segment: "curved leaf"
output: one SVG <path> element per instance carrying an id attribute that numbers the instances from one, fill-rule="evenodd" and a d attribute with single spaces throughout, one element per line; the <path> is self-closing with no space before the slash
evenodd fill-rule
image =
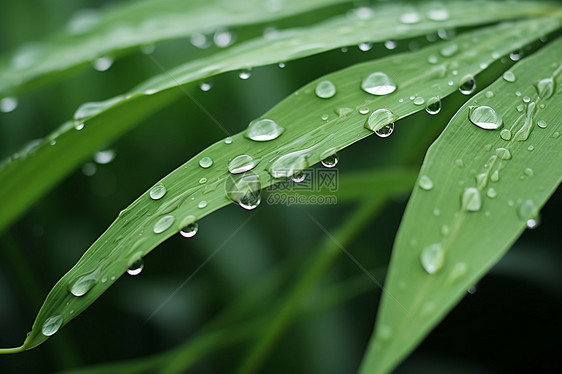
<path id="1" fill-rule="evenodd" d="M 467 289 L 481 278 L 501 257 L 527 227 L 534 227 L 538 222 L 538 211 L 552 194 L 562 180 L 562 83 L 562 37 L 518 63 L 501 78 L 474 97 L 459 110 L 437 141 L 430 148 L 420 172 L 419 185 L 415 190 L 408 205 L 397 236 L 374 334 L 363 363 L 361 373 L 388 373 L 402 360 L 465 294 Z M 470 122 L 500 123 L 488 107 L 493 109 L 503 120 L 503 126 L 495 130 L 484 130 Z"/>
<path id="2" fill-rule="evenodd" d="M 194 61 L 151 79 L 124 95 L 118 96 L 104 102 L 84 104 L 76 113 L 74 122 L 68 122 L 52 134 L 28 147 L 0 167 L 0 194 L 13 197 L 5 205 L 0 220 L 0 232 L 45 192 L 93 153 L 124 133 L 142 118 L 162 107 L 181 93 L 175 88 L 222 72 L 294 59 L 367 40 L 380 41 L 389 38 L 399 39 L 419 35 L 445 27 L 458 27 L 525 15 L 532 12 L 528 3 L 507 4 L 486 2 L 474 4 L 460 2 L 447 13 L 449 18 L 445 20 L 432 20 L 424 16 L 417 24 L 400 24 L 403 7 L 377 5 L 372 12 L 379 15 L 376 19 L 362 19 L 358 17 L 341 17 L 307 28 L 280 32 L 270 38 L 263 38 L 237 46 L 207 58 Z M 559 20 L 541 20 L 520 23 L 520 32 L 516 29 L 510 31 L 505 40 L 498 44 L 498 55 L 481 63 L 488 63 L 559 27 Z M 74 131 L 75 126 L 84 127 L 81 132 Z M 454 85 L 462 75 L 458 77 L 451 77 Z M 437 64 L 435 73 L 440 74 L 439 68 L 443 65 Z M 493 44 L 484 44 L 483 47 L 496 48 Z M 439 56 L 437 46 L 432 53 Z M 21 185 L 32 186 L 22 190 Z M 471 70 L 473 75 L 481 69 Z M 443 63 L 448 58 L 439 57 Z"/>

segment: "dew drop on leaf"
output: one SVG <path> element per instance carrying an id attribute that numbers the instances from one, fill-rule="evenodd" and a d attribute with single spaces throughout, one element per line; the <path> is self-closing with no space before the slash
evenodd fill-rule
<path id="1" fill-rule="evenodd" d="M 251 170 L 256 164 L 253 158 L 249 155 L 245 154 L 242 154 L 237 156 L 230 161 L 228 165 L 228 169 L 230 173 L 235 174 L 239 174 Z"/>
<path id="2" fill-rule="evenodd" d="M 131 264 L 127 270 L 127 273 L 134 276 L 140 274 L 142 271 L 144 267 L 144 262 L 142 258 L 139 258 Z"/>
<path id="3" fill-rule="evenodd" d="M 336 166 L 338 164 L 339 160 L 337 153 L 336 153 L 332 150 L 328 150 L 328 151 L 323 153 L 321 156 L 322 160 L 321 163 L 324 167 L 328 168 L 332 168 Z"/>
<path id="4" fill-rule="evenodd" d="M 69 288 L 70 293 L 75 296 L 79 297 L 84 295 L 90 291 L 95 285 L 98 281 L 100 269 L 99 267 L 98 269 L 88 274 L 84 275 L 80 277 L 74 282 L 72 284 Z"/>
<path id="5" fill-rule="evenodd" d="M 504 140 L 509 141 L 511 139 L 512 135 L 511 131 L 508 129 L 502 129 L 500 133 L 500 137 Z"/>
<path id="6" fill-rule="evenodd" d="M 462 94 L 466 95 L 470 95 L 471 94 L 475 91 L 476 87 L 476 82 L 473 76 L 471 75 L 467 75 L 460 81 L 462 82 L 459 88 L 459 90 Z"/>
<path id="7" fill-rule="evenodd" d="M 166 193 L 167 192 L 165 186 L 162 184 L 160 183 L 156 185 L 150 190 L 149 195 L 153 200 L 158 200 L 162 198 Z"/>
<path id="8" fill-rule="evenodd" d="M 519 217 L 526 222 L 527 228 L 532 229 L 538 226 L 539 222 L 539 211 L 533 200 L 526 200 L 520 204 L 517 211 Z"/>
<path id="9" fill-rule="evenodd" d="M 239 74 L 238 74 L 240 79 L 245 80 L 249 79 L 251 77 L 252 73 L 252 69 L 251 68 L 248 68 L 240 70 Z"/>
<path id="10" fill-rule="evenodd" d="M 506 71 L 502 76 L 505 81 L 510 82 L 515 82 L 516 78 L 515 75 L 512 71 Z"/>
<path id="11" fill-rule="evenodd" d="M 434 97 L 430 99 L 429 99 L 427 105 L 425 109 L 428 114 L 434 115 L 438 114 L 441 110 L 441 102 L 439 98 L 438 97 Z"/>
<path id="12" fill-rule="evenodd" d="M 445 260 L 445 253 L 441 244 L 439 243 L 435 243 L 426 247 L 422 250 L 420 259 L 423 268 L 427 273 L 431 275 L 436 273 L 443 267 Z"/>
<path id="13" fill-rule="evenodd" d="M 194 237 L 198 230 L 198 224 L 196 223 L 192 223 L 185 226 L 180 230 L 180 234 L 182 237 L 189 238 Z"/>
<path id="14" fill-rule="evenodd" d="M 171 215 L 166 215 L 162 217 L 161 217 L 155 224 L 153 228 L 153 232 L 157 234 L 161 233 L 165 231 L 169 228 L 171 227 L 175 220 L 175 217 Z"/>
<path id="15" fill-rule="evenodd" d="M 325 99 L 333 97 L 336 93 L 336 87 L 331 81 L 325 80 L 318 83 L 315 89 L 315 93 L 317 97 Z"/>
<path id="16" fill-rule="evenodd" d="M 474 107 L 474 106 L 469 108 L 469 112 L 468 115 L 469 119 L 472 123 L 480 128 L 487 130 L 494 130 L 499 128 L 502 124 L 502 119 L 500 115 L 492 108 L 488 106 L 482 106 Z"/>
<path id="17" fill-rule="evenodd" d="M 418 183 L 419 186 L 424 190 L 428 191 L 432 189 L 433 187 L 433 181 L 426 175 L 422 175 L 419 180 Z"/>
<path id="18" fill-rule="evenodd" d="M 59 330 L 63 323 L 63 319 L 62 315 L 57 315 L 47 318 L 43 324 L 42 329 L 42 334 L 45 336 L 51 336 L 53 335 Z"/>
<path id="19" fill-rule="evenodd" d="M 291 176 L 291 180 L 295 183 L 302 183 L 306 178 L 306 174 L 301 171 L 296 173 Z"/>
<path id="20" fill-rule="evenodd" d="M 285 130 L 283 127 L 278 124 L 273 120 L 269 119 L 258 119 L 260 120 L 255 120 L 250 123 L 246 131 L 245 136 L 250 139 L 256 141 L 268 141 L 273 140 L 279 137 Z"/>
<path id="21" fill-rule="evenodd" d="M 480 191 L 474 187 L 470 187 L 465 189 L 462 195 L 461 200 L 461 205 L 463 210 L 475 212 L 480 210 L 482 205 Z"/>
<path id="22" fill-rule="evenodd" d="M 209 156 L 205 156 L 200 159 L 199 164 L 202 168 L 206 168 L 205 169 L 210 167 L 213 165 L 213 161 L 212 158 L 208 157 Z"/>
<path id="23" fill-rule="evenodd" d="M 373 95 L 386 95 L 394 92 L 397 88 L 396 84 L 392 81 L 388 75 L 382 72 L 374 72 L 365 78 L 361 83 L 361 87 L 364 91 Z"/>
<path id="24" fill-rule="evenodd" d="M 234 176 L 230 176 L 226 179 L 225 186 L 225 191 L 228 198 L 237 203 L 243 208 L 247 210 L 255 209 L 261 203 L 261 183 L 258 176 L 252 172 Z"/>
<path id="25" fill-rule="evenodd" d="M 365 128 L 375 132 L 379 137 L 387 137 L 391 135 L 394 129 L 394 121 L 398 119 L 398 117 L 388 109 L 379 109 L 371 113 L 364 125 Z M 381 131 L 380 130 L 387 128 L 385 129 L 387 130 Z"/>
<path id="26" fill-rule="evenodd" d="M 18 101 L 16 98 L 12 97 L 5 97 L 0 100 L 0 111 L 4 113 L 7 113 L 11 112 L 16 109 L 18 105 Z"/>

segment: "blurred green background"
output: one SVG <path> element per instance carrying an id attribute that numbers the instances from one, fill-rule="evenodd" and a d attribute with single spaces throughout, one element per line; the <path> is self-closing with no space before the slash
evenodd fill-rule
<path id="1" fill-rule="evenodd" d="M 232 205 L 200 221 L 198 234 L 190 240 L 175 236 L 145 258 L 145 270 L 136 277 L 126 275 L 97 302 L 54 337 L 36 349 L 13 356 L 0 356 L 0 372 L 50 372 L 147 356 L 167 351 L 195 337 L 207 323 L 277 273 L 281 280 L 279 288 L 262 296 L 258 305 L 244 318 L 275 315 L 288 289 L 303 275 L 325 235 L 309 218 L 306 211 L 334 233 L 362 202 L 332 206 L 270 206 L 265 203 L 250 213 Z M 225 134 L 185 95 L 176 102 L 147 119 L 127 135 L 103 149 L 116 152 L 112 163 L 100 164 L 93 159 L 60 183 L 0 237 L 0 348 L 20 345 L 48 291 L 127 205 L 151 185 Z M 555 372 L 562 370 L 559 317 L 562 311 L 562 260 L 560 234 L 562 195 L 560 188 L 543 210 L 541 226 L 524 234 L 511 250 L 395 372 L 402 373 L 442 373 Z M 351 373 L 357 369 L 373 327 L 380 290 L 346 255 L 340 255 L 315 291 L 307 297 L 307 308 L 288 329 L 265 361 L 261 373 Z M 192 85 L 188 90 L 231 133 L 240 132 L 251 121 L 304 84 L 320 76 L 355 63 L 423 46 L 438 36 L 398 42 L 395 52 L 378 43 L 365 53 L 354 46 L 287 63 L 286 67 L 270 66 L 254 68 L 250 78 L 242 81 L 235 72 L 214 77 L 207 93 Z M 6 158 L 30 141 L 46 135 L 70 117 L 81 103 L 112 97 L 161 72 L 148 56 L 138 51 L 117 59 L 106 72 L 85 67 L 18 99 L 18 107 L 11 113 L 0 113 L 0 158 Z M 397 167 L 420 167 L 425 151 L 466 97 L 456 94 L 443 101 L 443 111 L 435 117 L 422 112 L 398 122 L 394 135 L 386 139 L 371 137 L 340 153 L 339 175 L 358 170 Z M 29 41 L 37 41 L 61 28 L 79 10 L 100 8 L 115 1 L 3 0 L 0 16 L 0 51 L 2 56 Z M 408 198 L 403 195 L 388 202 L 384 208 L 346 248 L 382 282 L 393 240 Z M 202 373 L 233 372 L 253 345 L 254 336 L 202 358 L 189 372 Z M 151 56 L 167 68 L 211 52 L 217 46 L 198 50 L 187 38 L 159 43 Z M 298 20 L 284 21 L 232 30 L 238 42 L 262 34 L 266 27 L 286 28 Z M 479 89 L 486 86 L 514 62 L 505 60 L 477 77 Z M 300 17 L 297 23 L 314 23 L 331 14 L 315 13 Z M 173 291 L 195 272 L 193 276 L 153 318 L 149 318 Z M 220 246 L 220 251 L 199 271 L 195 271 Z M 250 221 L 238 232 L 240 225 L 251 215 Z"/>

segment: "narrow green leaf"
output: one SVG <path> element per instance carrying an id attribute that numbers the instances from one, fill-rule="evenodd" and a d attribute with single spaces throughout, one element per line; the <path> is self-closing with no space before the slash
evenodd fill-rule
<path id="1" fill-rule="evenodd" d="M 129 129 L 141 118 L 164 106 L 174 97 L 180 95 L 177 86 L 194 82 L 222 72 L 294 59 L 367 40 L 371 41 L 406 38 L 442 28 L 464 26 L 533 13 L 529 4 L 480 3 L 468 5 L 463 1 L 451 7 L 448 20 L 437 21 L 422 17 L 417 24 L 400 24 L 403 7 L 379 5 L 372 12 L 379 15 L 376 19 L 340 17 L 309 28 L 279 32 L 273 37 L 246 43 L 204 59 L 194 61 L 147 81 L 128 93 L 99 103 L 88 103 L 79 108 L 75 115 L 76 120 L 65 124 L 42 141 L 34 142 L 32 148 L 27 148 L 0 168 L 0 180 L 11 182 L 0 184 L 0 194 L 11 197 L 0 217 L 0 232 L 44 193 L 94 152 L 109 143 Z M 559 27 L 560 20 L 544 20 L 540 19 L 516 24 L 513 30 L 508 30 L 507 38 L 501 42 L 497 56 L 483 59 L 481 63 L 486 64 L 494 60 L 499 56 L 510 52 Z M 435 47 L 430 55 L 422 55 L 423 61 L 435 54 L 434 74 L 455 70 L 454 65 L 446 65 L 450 60 L 455 61 L 458 56 L 442 57 L 439 48 Z M 474 52 L 485 51 L 485 47 L 496 48 L 492 42 L 475 47 Z M 453 85 L 457 85 L 462 75 L 449 77 Z M 475 74 L 482 69 L 471 65 L 470 74 Z M 426 99 L 430 99 L 430 87 L 426 86 Z M 83 125 L 84 130 L 78 133 L 73 129 Z M 467 58 L 475 59 L 465 50 Z M 31 188 L 22 189 L 20 185 L 27 185 Z"/>
<path id="2" fill-rule="evenodd" d="M 81 65 L 88 64 L 102 57 L 114 57 L 127 51 L 164 40 L 182 37 L 244 25 L 263 23 L 348 1 L 350 0 L 285 0 L 278 8 L 275 1 L 251 0 L 144 0 L 131 2 L 118 6 L 111 7 L 103 11 L 88 10 L 78 14 L 68 23 L 63 31 L 44 41 L 25 45 L 11 55 L 0 61 L 0 95 L 17 95 L 40 83 L 55 75 Z"/>
<path id="3" fill-rule="evenodd" d="M 458 50 L 450 56 L 441 57 L 438 64 L 424 63 L 442 50 L 444 44 L 437 44 L 416 52 L 392 56 L 376 61 L 360 64 L 323 77 L 305 86 L 280 103 L 260 119 L 271 126 L 273 121 L 284 128 L 277 139 L 268 141 L 254 141 L 247 138 L 248 132 L 234 135 L 228 143 L 221 140 L 208 148 L 160 181 L 152 192 L 147 191 L 122 212 L 110 227 L 90 248 L 77 263 L 51 290 L 21 350 L 32 348 L 46 340 L 47 336 L 41 332 L 46 322 L 52 327 L 62 327 L 91 304 L 134 263 L 143 257 L 160 243 L 189 224 L 230 203 L 227 193 L 247 207 L 254 205 L 253 195 L 233 189 L 227 166 L 231 160 L 242 154 L 251 155 L 254 161 L 253 176 L 245 182 L 253 190 L 257 179 L 263 188 L 280 181 L 280 177 L 289 176 L 310 165 L 317 163 L 330 154 L 372 134 L 390 122 L 424 109 L 419 100 L 427 102 L 434 97 L 444 97 L 452 92 L 470 76 L 476 74 L 500 56 L 558 26 L 559 20 L 539 19 L 514 23 L 507 23 L 462 35 L 445 45 L 458 44 Z M 318 83 L 327 80 L 332 82 L 337 90 L 332 98 L 320 98 L 315 93 Z M 69 291 L 75 283 L 83 281 L 83 276 L 96 280 L 82 297 L 73 296 Z M 376 96 L 367 92 L 373 90 L 372 73 L 378 80 L 381 72 L 387 72 L 392 83 L 385 79 Z M 388 110 L 391 115 L 378 119 L 379 109 Z M 82 130 L 69 132 L 89 131 L 87 127 Z M 400 66 L 400 73 L 396 72 L 396 66 Z"/>
<path id="4" fill-rule="evenodd" d="M 516 65 L 501 78 L 474 97 L 459 110 L 437 141 L 430 148 L 420 172 L 419 185 L 415 188 L 397 236 L 374 335 L 364 360 L 361 373 L 388 373 L 403 359 L 465 294 L 467 289 L 481 278 L 501 257 L 525 229 L 538 223 L 538 211 L 562 181 L 562 84 L 562 39 L 559 38 Z M 502 124 L 497 130 L 486 130 L 476 126 L 490 127 L 500 119 Z"/>

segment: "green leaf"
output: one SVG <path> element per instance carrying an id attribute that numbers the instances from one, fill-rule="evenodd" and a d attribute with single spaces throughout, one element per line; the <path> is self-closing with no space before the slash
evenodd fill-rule
<path id="1" fill-rule="evenodd" d="M 242 44 L 204 59 L 200 59 L 181 66 L 169 72 L 153 78 L 127 93 L 99 103 L 88 103 L 79 108 L 75 115 L 76 120 L 65 124 L 42 141 L 34 142 L 32 147 L 27 147 L 18 154 L 18 159 L 10 159 L 0 170 L 0 180 L 7 181 L 0 184 L 0 194 L 12 197 L 3 208 L 3 213 L 0 217 L 0 232 L 23 212 L 44 193 L 97 150 L 105 146 L 131 128 L 137 121 L 164 106 L 181 94 L 177 86 L 191 83 L 223 72 L 299 58 L 335 48 L 368 40 L 372 41 L 403 38 L 419 35 L 445 27 L 457 27 L 492 21 L 506 17 L 515 17 L 533 13 L 532 7 L 527 3 L 508 4 L 498 3 L 486 3 L 470 4 L 461 2 L 450 8 L 448 20 L 442 21 L 433 21 L 424 17 L 418 24 L 400 24 L 400 17 L 404 8 L 378 4 L 372 12 L 379 15 L 375 20 L 357 18 L 339 17 L 308 28 L 281 31 L 271 38 L 262 38 Z M 559 20 L 541 20 L 522 22 L 519 30 L 508 30 L 510 39 L 503 39 L 498 48 L 499 55 L 506 54 L 559 27 Z M 491 42 L 476 47 L 473 52 L 484 51 L 486 47 L 495 48 L 495 44 Z M 476 74 L 481 68 L 471 65 L 470 74 Z M 449 77 L 455 86 L 462 76 Z M 440 74 L 442 63 L 434 66 L 435 74 Z M 81 132 L 74 131 L 74 127 L 85 125 Z M 435 47 L 431 53 L 439 56 L 439 48 Z M 487 58 L 481 63 L 489 63 L 496 58 Z M 430 55 L 422 55 L 425 62 Z M 452 65 L 444 68 L 455 70 Z M 31 186 L 22 190 L 21 185 Z M 439 57 L 443 62 L 450 59 Z M 413 69 L 418 68 L 411 63 Z"/>
<path id="2" fill-rule="evenodd" d="M 261 119 L 273 120 L 285 129 L 277 139 L 269 141 L 252 141 L 242 133 L 231 137 L 232 142 L 218 141 L 161 180 L 154 188 L 167 191 L 160 199 L 153 199 L 148 191 L 131 204 L 86 252 L 78 262 L 52 289 L 40 311 L 29 335 L 20 350 L 33 348 L 48 338 L 40 332 L 46 322 L 60 322 L 63 326 L 90 305 L 134 263 L 147 254 L 160 243 L 189 224 L 230 203 L 227 192 L 232 192 L 232 184 L 227 188 L 231 179 L 227 166 L 232 159 L 241 154 L 251 155 L 256 164 L 252 171 L 256 177 L 247 183 L 236 183 L 254 189 L 253 184 L 258 177 L 262 188 L 280 181 L 279 176 L 289 176 L 310 165 L 317 163 L 330 154 L 372 134 L 390 122 L 424 109 L 419 100 L 410 100 L 411 96 L 428 101 L 434 97 L 444 97 L 451 93 L 470 76 L 476 74 L 497 58 L 559 26 L 559 21 L 552 19 L 537 19 L 512 23 L 507 23 L 465 34 L 448 43 L 432 45 L 420 51 L 387 57 L 376 61 L 360 64 L 323 77 L 303 87 L 264 115 Z M 397 88 L 389 94 L 390 83 L 386 80 L 384 90 L 387 95 L 373 95 L 361 89 L 362 85 L 370 90 L 370 85 L 364 85 L 365 79 L 375 72 L 387 72 Z M 314 94 L 317 84 L 328 79 L 337 88 L 334 97 L 323 99 Z M 76 283 L 84 281 L 85 277 L 95 280 L 82 297 L 73 296 L 69 291 Z M 458 47 L 455 53 L 439 57 L 437 65 L 425 62 L 440 54 L 444 46 L 450 48 L 454 42 Z M 231 195 L 238 199 L 253 198 L 251 191 L 243 190 Z M 376 111 L 382 108 L 391 111 L 391 115 L 378 120 Z M 75 134 L 90 131 L 87 125 L 83 130 L 66 132 L 65 141 Z M 206 156 L 213 159 L 212 165 L 207 161 Z"/>
<path id="3" fill-rule="evenodd" d="M 558 39 L 516 64 L 513 69 L 474 97 L 459 110 L 437 141 L 430 148 L 420 172 L 419 186 L 414 190 L 398 233 L 374 334 L 363 363 L 361 373 L 386 373 L 392 370 L 423 338 L 465 294 L 467 289 L 480 279 L 503 255 L 527 227 L 537 225 L 539 210 L 562 181 L 562 122 L 562 38 Z M 497 122 L 493 114 L 483 106 L 491 108 L 503 119 L 503 126 L 496 130 L 485 130 L 470 123 L 481 121 L 488 123 Z"/>
<path id="4" fill-rule="evenodd" d="M 261 0 L 144 0 L 130 2 L 123 5 L 111 7 L 102 12 L 92 10 L 76 15 L 66 26 L 64 30 L 43 42 L 27 44 L 0 62 L 0 96 L 19 94 L 55 75 L 81 65 L 90 64 L 98 58 L 118 55 L 131 50 L 164 40 L 188 36 L 199 33 L 224 29 L 231 27 L 267 22 L 349 1 L 347 0 L 284 0 L 282 6 L 271 8 L 274 3 Z"/>

